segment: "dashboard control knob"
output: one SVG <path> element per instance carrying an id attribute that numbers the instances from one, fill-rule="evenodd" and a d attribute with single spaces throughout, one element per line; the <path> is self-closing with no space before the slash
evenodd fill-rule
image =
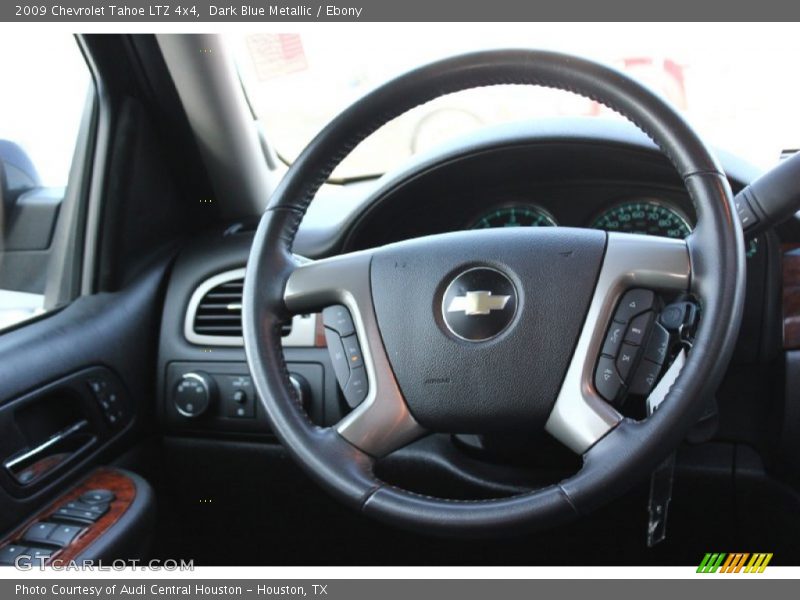
<path id="1" fill-rule="evenodd" d="M 173 402 L 178 413 L 187 418 L 197 418 L 206 412 L 217 397 L 217 390 L 215 380 L 208 374 L 201 371 L 196 371 L 183 374 L 173 391 Z"/>

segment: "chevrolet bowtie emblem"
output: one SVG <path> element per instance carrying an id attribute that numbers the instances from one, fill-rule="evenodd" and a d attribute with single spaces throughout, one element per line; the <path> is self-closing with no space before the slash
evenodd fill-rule
<path id="1" fill-rule="evenodd" d="M 504 309 L 510 298 L 508 295 L 502 295 L 494 296 L 491 291 L 467 291 L 466 295 L 453 297 L 447 309 L 447 312 L 464 312 L 466 316 L 481 315 L 489 315 L 491 311 Z"/>

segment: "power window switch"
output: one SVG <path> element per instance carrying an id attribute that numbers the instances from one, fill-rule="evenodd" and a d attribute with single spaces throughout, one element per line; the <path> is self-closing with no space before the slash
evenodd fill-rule
<path id="1" fill-rule="evenodd" d="M 50 534 L 47 540 L 47 542 L 61 547 L 69 545 L 84 529 L 76 525 L 63 524 L 56 527 Z"/>
<path id="2" fill-rule="evenodd" d="M 71 501 L 62 505 L 62 508 L 66 508 L 78 511 L 89 511 L 101 516 L 108 510 L 108 504 L 91 504 L 80 501 Z"/>
<path id="3" fill-rule="evenodd" d="M 50 535 L 57 526 L 55 523 L 40 522 L 34 524 L 26 531 L 22 537 L 23 542 L 32 544 L 43 543 L 47 543 Z"/>
<path id="4" fill-rule="evenodd" d="M 36 561 L 38 563 L 45 560 L 49 559 L 54 552 L 54 550 L 49 548 L 36 548 L 32 547 L 27 550 L 26 554 L 31 556 L 32 560 Z"/>
<path id="5" fill-rule="evenodd" d="M 93 489 L 86 492 L 80 497 L 80 501 L 86 504 L 103 504 L 111 502 L 115 499 L 115 495 L 112 491 L 105 489 Z"/>
<path id="6" fill-rule="evenodd" d="M 101 517 L 103 513 L 89 510 L 80 510 L 64 507 L 57 509 L 53 515 L 55 517 L 66 520 L 74 520 L 86 522 L 95 522 Z"/>
<path id="7" fill-rule="evenodd" d="M 28 548 L 23 545 L 9 544 L 0 548 L 0 565 L 15 565 L 18 557 L 22 555 L 29 555 Z"/>

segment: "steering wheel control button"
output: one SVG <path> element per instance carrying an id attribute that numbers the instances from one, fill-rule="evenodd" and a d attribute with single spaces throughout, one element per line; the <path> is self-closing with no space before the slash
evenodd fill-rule
<path id="1" fill-rule="evenodd" d="M 174 405 L 179 414 L 188 418 L 197 418 L 206 412 L 214 399 L 216 392 L 216 384 L 211 376 L 203 372 L 198 372 L 185 373 L 175 387 L 173 394 Z"/>
<path id="2" fill-rule="evenodd" d="M 623 380 L 627 380 L 630 373 L 636 361 L 639 347 L 626 343 L 624 343 L 621 348 L 616 362 L 617 370 L 620 376 Z"/>
<path id="3" fill-rule="evenodd" d="M 651 310 L 634 318 L 631 322 L 627 330 L 625 337 L 625 342 L 634 345 L 641 345 L 646 337 L 648 331 L 652 322 L 654 314 Z"/>
<path id="4" fill-rule="evenodd" d="M 345 390 L 350 374 L 350 369 L 347 358 L 342 343 L 341 339 L 337 333 L 331 329 L 325 328 L 325 334 L 326 342 L 331 359 L 335 374 L 341 388 Z"/>
<path id="5" fill-rule="evenodd" d="M 634 317 L 653 308 L 655 301 L 655 295 L 653 291 L 644 289 L 633 289 L 626 292 L 621 300 L 613 320 L 626 323 Z"/>
<path id="6" fill-rule="evenodd" d="M 613 357 L 616 357 L 622 344 L 626 327 L 624 323 L 613 321 L 610 326 L 605 339 L 602 350 L 602 354 Z"/>
<path id="7" fill-rule="evenodd" d="M 80 501 L 86 504 L 105 504 L 109 503 L 115 499 L 115 495 L 112 491 L 105 489 L 94 489 L 84 493 L 79 497 Z"/>
<path id="8" fill-rule="evenodd" d="M 633 375 L 629 390 L 631 394 L 647 396 L 653 388 L 658 378 L 661 369 L 661 365 L 645 359 L 643 359 Z"/>
<path id="9" fill-rule="evenodd" d="M 616 369 L 615 363 L 613 358 L 601 356 L 599 360 L 595 374 L 595 387 L 600 395 L 609 402 L 614 402 L 621 396 L 624 389 L 624 384 Z"/>
<path id="10" fill-rule="evenodd" d="M 758 224 L 759 220 L 752 208 L 745 194 L 737 194 L 734 199 L 735 208 L 743 229 L 746 231 L 750 230 Z"/>
<path id="11" fill-rule="evenodd" d="M 328 327 L 328 321 L 326 320 L 325 335 L 326 341 L 336 377 L 345 399 L 348 405 L 353 408 L 362 402 L 366 397 L 368 389 L 368 381 L 364 367 L 363 356 L 357 336 L 353 334 L 341 338 L 338 330 Z M 344 307 L 335 306 L 329 308 L 341 309 L 345 312 L 332 312 L 327 314 L 337 315 L 333 325 L 342 331 L 353 331 L 349 313 Z M 326 319 L 324 312 L 322 317 Z"/>
<path id="12" fill-rule="evenodd" d="M 46 542 L 60 547 L 68 546 L 84 529 L 76 525 L 64 524 L 55 527 L 47 539 Z"/>
<path id="13" fill-rule="evenodd" d="M 668 330 L 680 333 L 682 328 L 687 327 L 691 328 L 696 324 L 697 318 L 697 306 L 692 302 L 684 301 L 682 302 L 676 302 L 669 305 L 662 310 L 659 320 L 662 325 Z"/>
<path id="14" fill-rule="evenodd" d="M 667 357 L 670 343 L 670 336 L 667 330 L 657 323 L 653 328 L 653 331 L 645 349 L 644 358 L 659 365 L 663 365 Z"/>
<path id="15" fill-rule="evenodd" d="M 335 305 L 323 309 L 323 323 L 325 327 L 333 330 L 343 337 L 351 335 L 355 332 L 354 324 L 348 309 L 344 306 L 340 305 Z"/>
<path id="16" fill-rule="evenodd" d="M 40 522 L 32 525 L 25 533 L 22 538 L 22 542 L 35 544 L 42 543 L 46 543 L 50 535 L 58 525 L 54 523 Z"/>
<path id="17" fill-rule="evenodd" d="M 342 338 L 342 344 L 346 355 L 348 367 L 352 369 L 363 366 L 363 359 L 357 337 L 354 335 L 348 337 Z"/>
<path id="18" fill-rule="evenodd" d="M 345 399 L 351 408 L 355 408 L 366 398 L 368 389 L 368 382 L 365 369 L 362 366 L 352 369 L 348 383 L 344 390 Z"/>
<path id="19" fill-rule="evenodd" d="M 442 301 L 442 318 L 449 331 L 459 339 L 474 342 L 486 341 L 500 335 L 511 323 L 516 313 L 517 303 L 517 292 L 512 282 L 506 275 L 495 269 L 486 267 L 479 267 L 466 270 L 453 279 L 445 291 Z"/>
<path id="20" fill-rule="evenodd" d="M 685 316 L 685 303 L 673 303 L 664 308 L 660 315 L 659 322 L 665 327 L 670 330 L 677 331 L 683 323 Z"/>

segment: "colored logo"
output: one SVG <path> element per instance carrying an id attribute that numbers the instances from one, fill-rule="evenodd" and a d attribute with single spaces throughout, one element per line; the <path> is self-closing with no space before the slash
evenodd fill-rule
<path id="1" fill-rule="evenodd" d="M 773 557 L 773 553 L 706 553 L 696 572 L 701 573 L 763 573 L 766 568 Z"/>

